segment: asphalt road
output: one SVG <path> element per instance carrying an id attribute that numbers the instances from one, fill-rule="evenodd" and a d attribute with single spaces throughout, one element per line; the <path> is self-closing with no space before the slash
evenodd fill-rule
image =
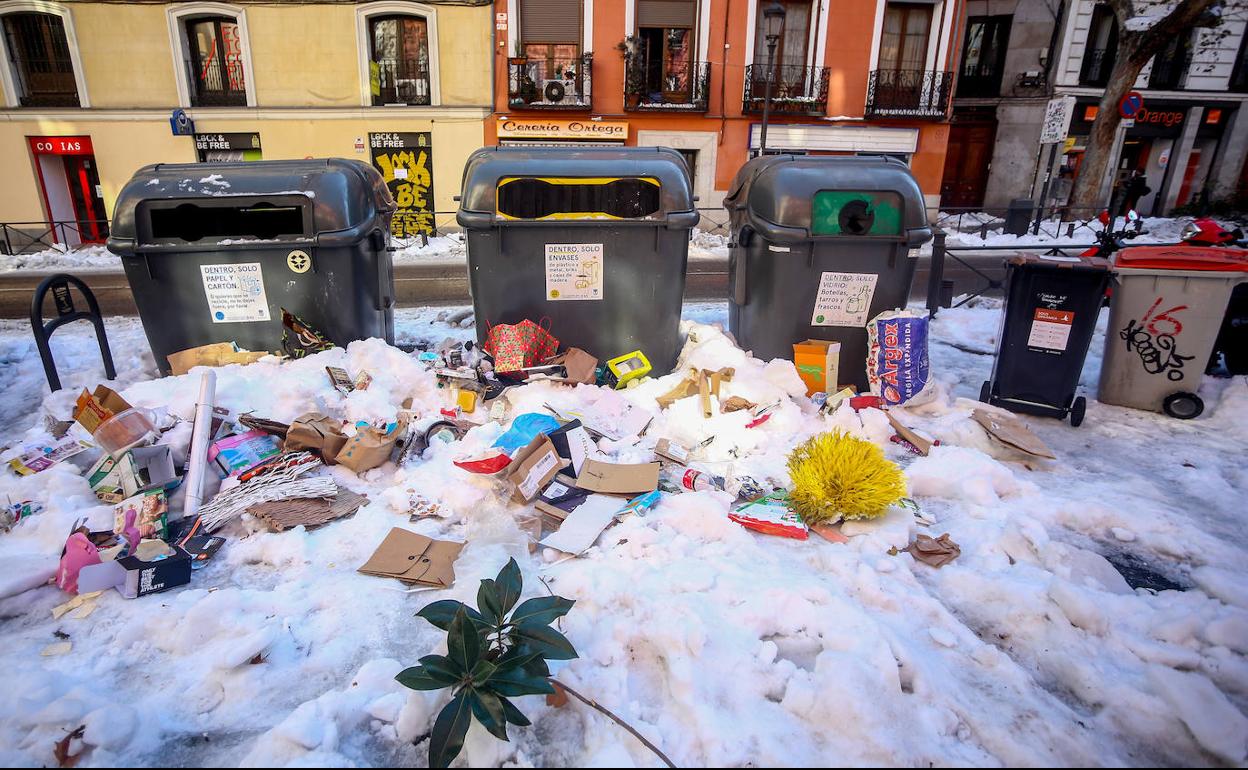
<path id="1" fill-rule="evenodd" d="M 471 303 L 464 260 L 448 259 L 395 266 L 396 299 L 400 307 L 427 305 L 455 305 Z M 137 311 L 126 278 L 121 271 L 83 271 L 78 274 L 94 292 L 104 315 L 135 315 Z M 689 263 L 686 279 L 686 299 L 699 301 L 726 299 L 728 290 L 728 269 L 726 259 L 692 259 Z M 0 275 L 0 318 L 29 318 L 34 290 L 50 272 L 16 271 Z M 947 260 L 944 278 L 953 281 L 953 296 L 981 290 L 987 283 L 970 268 L 952 260 Z M 1003 275 L 1002 258 L 1010 252 L 993 252 L 964 257 L 967 262 L 999 280 Z M 911 298 L 923 301 L 927 296 L 930 259 L 922 256 L 917 263 Z M 47 319 L 55 317 L 56 312 L 50 297 L 45 303 L 44 314 Z"/>

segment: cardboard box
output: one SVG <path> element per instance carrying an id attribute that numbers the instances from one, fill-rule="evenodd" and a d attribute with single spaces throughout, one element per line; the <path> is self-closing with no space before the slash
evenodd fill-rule
<path id="1" fill-rule="evenodd" d="M 681 445 L 666 438 L 662 438 L 656 444 L 654 451 L 657 456 L 683 466 L 687 465 L 690 453 L 688 449 Z"/>
<path id="2" fill-rule="evenodd" d="M 84 388 L 76 401 L 73 417 L 89 434 L 94 434 L 101 424 L 117 414 L 133 408 L 130 404 L 117 393 L 106 386 L 98 385 L 93 393 L 88 391 Z"/>
<path id="3" fill-rule="evenodd" d="M 406 583 L 449 589 L 454 583 L 454 564 L 465 544 L 434 540 L 428 537 L 396 527 L 392 529 L 372 556 L 358 571 L 373 576 L 394 578 Z"/>
<path id="4" fill-rule="evenodd" d="M 587 498 L 590 493 L 574 485 L 571 481 L 560 475 L 543 489 L 534 503 L 536 509 L 557 521 L 561 522 Z"/>
<path id="5" fill-rule="evenodd" d="M 169 546 L 170 555 L 148 561 L 136 556 L 129 556 L 99 564 L 83 567 L 79 575 L 79 592 L 84 594 L 113 587 L 126 598 L 131 599 L 172 589 L 190 583 L 193 559 L 189 552 L 179 546 Z"/>
<path id="6" fill-rule="evenodd" d="M 837 389 L 841 343 L 822 340 L 807 339 L 803 342 L 794 344 L 794 362 L 800 378 L 807 386 L 807 397 L 819 392 L 831 393 Z"/>
<path id="7" fill-rule="evenodd" d="M 578 474 L 586 460 L 592 458 L 600 458 L 602 454 L 588 432 L 579 420 L 574 420 L 547 434 L 561 458 L 570 461 L 573 474 Z"/>
<path id="8" fill-rule="evenodd" d="M 101 501 L 115 504 L 142 492 L 164 488 L 177 481 L 171 447 L 162 445 L 132 449 L 116 459 L 109 455 L 103 456 L 87 473 L 88 483 Z"/>
<path id="9" fill-rule="evenodd" d="M 515 454 L 505 471 L 506 477 L 514 486 L 513 500 L 520 503 L 526 503 L 534 499 L 542 488 L 546 487 L 566 465 L 549 437 L 544 434 L 540 434 Z"/>
<path id="10" fill-rule="evenodd" d="M 233 364 L 248 365 L 270 354 L 264 351 L 254 352 L 239 348 L 235 342 L 224 342 L 205 345 L 173 353 L 167 357 L 172 376 L 187 374 L 193 367 L 200 366 L 218 367 Z"/>
<path id="11" fill-rule="evenodd" d="M 1043 459 L 1056 459 L 1056 455 L 1040 438 L 1033 433 L 1021 419 L 1002 410 L 976 408 L 972 413 L 972 419 L 984 428 L 991 438 L 1012 449 Z"/>
<path id="12" fill-rule="evenodd" d="M 656 490 L 658 486 L 660 463 L 628 464 L 609 463 L 591 459 L 586 461 L 581 473 L 577 477 L 577 486 L 591 492 L 619 495 L 635 495 Z"/>

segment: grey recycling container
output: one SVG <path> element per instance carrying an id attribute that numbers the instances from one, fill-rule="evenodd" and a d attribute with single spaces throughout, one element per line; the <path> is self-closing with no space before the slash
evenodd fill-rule
<path id="1" fill-rule="evenodd" d="M 922 192 L 903 161 L 887 157 L 769 155 L 752 159 L 739 170 L 724 204 L 730 214 L 729 325 L 739 344 L 760 359 L 793 358 L 793 344 L 809 339 L 841 342 L 840 382 L 867 391 L 867 324 L 877 313 L 906 306 L 914 273 L 918 247 L 932 238 Z"/>
<path id="2" fill-rule="evenodd" d="M 1114 287 L 1097 399 L 1104 403 L 1161 412 L 1180 420 L 1199 416 L 1205 407 L 1198 391 L 1235 286 L 1248 282 L 1248 250 L 1180 245 L 1127 248 L 1116 254 L 1114 273 L 1118 285 Z"/>
<path id="3" fill-rule="evenodd" d="M 168 354 L 209 343 L 234 342 L 249 350 L 279 351 L 282 337 L 282 308 L 289 310 L 337 345 L 377 336 L 393 343 L 393 270 L 388 245 L 394 202 L 380 174 L 368 164 L 349 159 L 151 165 L 138 170 L 118 195 L 108 248 L 121 258 L 154 358 L 162 373 L 169 372 Z"/>
<path id="4" fill-rule="evenodd" d="M 991 377 L 981 388 L 980 401 L 1021 413 L 1070 419 L 1072 426 L 1080 426 L 1085 416 L 1086 398 L 1076 393 L 1110 278 L 1109 261 L 1098 257 L 1056 257 L 1021 254 L 1007 259 L 1005 301 Z"/>
<path id="5" fill-rule="evenodd" d="M 478 339 L 484 340 L 491 325 L 550 319 L 550 331 L 564 347 L 581 347 L 603 361 L 641 349 L 658 375 L 669 373 L 676 363 L 681 345 L 679 329 L 690 235 L 698 218 L 686 163 L 677 151 L 664 148 L 567 148 L 494 147 L 478 150 L 466 162 L 458 220 L 466 235 L 468 268 Z"/>

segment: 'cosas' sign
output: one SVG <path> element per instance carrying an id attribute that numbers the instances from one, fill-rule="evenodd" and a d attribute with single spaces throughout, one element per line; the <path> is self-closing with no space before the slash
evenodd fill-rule
<path id="1" fill-rule="evenodd" d="M 41 155 L 90 155 L 94 153 L 90 136 L 71 136 L 69 137 L 27 137 L 33 153 Z"/>

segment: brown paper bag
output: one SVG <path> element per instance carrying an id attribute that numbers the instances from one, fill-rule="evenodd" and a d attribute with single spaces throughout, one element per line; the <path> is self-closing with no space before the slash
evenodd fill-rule
<path id="1" fill-rule="evenodd" d="M 406 416 L 400 416 L 394 429 L 386 433 L 370 426 L 362 429 L 354 436 L 350 437 L 335 457 L 336 462 L 358 474 L 380 466 L 389 460 L 397 442 L 405 435 L 408 423 Z"/>
<path id="2" fill-rule="evenodd" d="M 562 365 L 566 371 L 566 378 L 559 381 L 571 383 L 595 384 L 598 359 L 582 349 L 573 347 L 562 354 L 548 359 L 545 363 L 551 365 Z"/>
<path id="3" fill-rule="evenodd" d="M 309 412 L 299 417 L 290 425 L 285 438 L 284 450 L 289 452 L 302 451 L 312 451 L 320 454 L 327 464 L 332 464 L 349 439 L 342 433 L 340 422 L 318 412 Z"/>

